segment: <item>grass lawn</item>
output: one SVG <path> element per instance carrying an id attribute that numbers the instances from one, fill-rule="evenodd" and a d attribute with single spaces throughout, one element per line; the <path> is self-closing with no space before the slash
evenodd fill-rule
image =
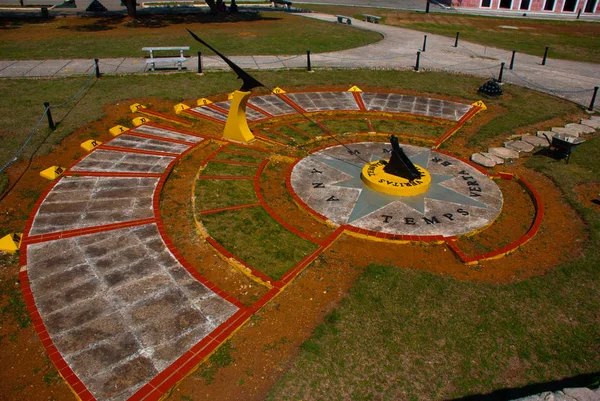
<path id="1" fill-rule="evenodd" d="M 597 182 L 600 174 L 600 138 L 596 137 L 581 148 L 569 165 L 543 156 L 530 157 L 528 165 L 550 176 L 585 220 L 591 237 L 581 258 L 567 262 L 544 276 L 506 285 L 498 285 L 463 282 L 429 273 L 409 270 L 407 266 L 369 266 L 337 309 L 333 311 L 302 346 L 297 359 L 272 390 L 267 400 L 309 400 L 332 399 L 373 400 L 444 400 L 571 377 L 600 371 L 600 356 L 598 352 L 600 296 L 600 214 L 577 202 L 573 189 L 576 184 Z"/>
<path id="2" fill-rule="evenodd" d="M 434 13 L 426 14 L 421 12 L 368 8 L 334 6 L 306 5 L 309 9 L 320 12 L 347 15 L 363 20 L 362 14 L 370 14 L 384 17 L 383 23 L 433 34 L 437 34 L 455 38 L 457 32 L 460 32 L 459 41 L 465 41 L 539 56 L 543 56 L 546 46 L 550 46 L 549 57 L 553 58 L 600 63 L 600 53 L 598 45 L 600 38 L 600 24 L 595 22 L 565 21 L 533 20 L 479 16 L 445 13 Z M 515 28 L 502 28 L 507 26 Z"/>
<path id="3" fill-rule="evenodd" d="M 149 55 L 140 49 L 150 46 L 190 46 L 190 54 L 194 55 L 199 51 L 207 51 L 196 42 L 185 29 L 189 28 L 225 55 L 286 55 L 303 54 L 308 50 L 315 52 L 335 51 L 369 44 L 383 39 L 380 34 L 350 27 L 297 16 L 283 12 L 241 13 L 234 16 L 217 17 L 199 12 L 195 14 L 142 15 L 135 24 L 123 16 L 76 17 L 56 18 L 41 24 L 38 19 L 30 20 L 0 19 L 0 28 L 4 29 L 0 41 L 0 57 L 5 60 L 34 59 L 47 59 L 137 57 L 145 57 Z"/>

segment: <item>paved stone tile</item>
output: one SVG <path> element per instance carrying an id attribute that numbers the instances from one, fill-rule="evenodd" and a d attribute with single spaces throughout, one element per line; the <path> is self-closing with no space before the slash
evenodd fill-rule
<path id="1" fill-rule="evenodd" d="M 264 119 L 268 118 L 266 117 L 268 116 L 255 110 L 249 107 L 246 107 L 246 116 L 248 121 L 256 121 Z M 213 104 L 216 106 L 222 108 L 228 111 L 229 112 L 231 105 L 231 101 L 226 101 L 224 102 L 218 102 Z"/>
<path id="2" fill-rule="evenodd" d="M 495 148 L 490 148 L 488 149 L 488 153 L 490 153 L 498 157 L 505 159 L 515 159 L 519 157 L 519 155 L 517 151 L 512 149 L 500 147 L 493 147 Z"/>
<path id="3" fill-rule="evenodd" d="M 552 127 L 551 130 L 553 132 L 566 135 L 577 137 L 579 137 L 579 132 L 578 130 L 562 127 Z"/>
<path id="4" fill-rule="evenodd" d="M 265 111 L 274 116 L 279 116 L 293 114 L 297 114 L 298 112 L 288 104 L 275 94 L 271 95 L 251 97 L 248 101 L 248 103 L 261 109 Z"/>
<path id="5" fill-rule="evenodd" d="M 406 113 L 457 121 L 461 118 L 470 110 L 472 106 L 464 104 L 436 99 L 395 94 L 386 94 L 365 92 L 361 94 L 364 103 L 367 110 L 374 111 L 380 111 Z"/>
<path id="6" fill-rule="evenodd" d="M 76 60 L 71 60 L 61 69 L 57 71 L 54 75 L 59 76 L 67 76 L 85 74 L 91 74 L 95 68 L 93 60 L 83 60 L 80 59 Z M 102 60 L 100 63 L 101 72 L 104 73 L 110 72 L 110 70 L 106 70 L 107 65 Z M 114 72 L 115 69 L 111 70 Z"/>
<path id="7" fill-rule="evenodd" d="M 64 69 L 67 64 L 69 64 L 69 60 L 44 60 L 43 62 L 32 69 L 24 75 L 30 77 L 43 76 L 54 75 L 63 69 Z"/>
<path id="8" fill-rule="evenodd" d="M 192 143 L 197 143 L 203 140 L 204 138 L 193 135 L 189 135 L 175 131 L 170 130 L 151 126 L 147 125 L 142 125 L 132 129 L 131 132 L 139 133 L 144 134 L 171 139 L 180 140 Z"/>
<path id="9" fill-rule="evenodd" d="M 211 117 L 220 121 L 226 121 L 227 119 L 227 115 L 219 111 L 210 108 L 205 106 L 198 106 L 190 109 L 197 113 L 198 113 L 205 116 Z"/>
<path id="10" fill-rule="evenodd" d="M 154 139 L 144 138 L 136 136 L 124 134 L 122 134 L 112 140 L 107 144 L 114 147 L 137 149 L 160 152 L 173 153 L 181 154 L 191 147 L 190 146 L 181 144 Z"/>
<path id="11" fill-rule="evenodd" d="M 584 119 L 580 120 L 580 122 L 582 125 L 586 125 L 591 127 L 595 129 L 600 129 L 600 120 L 599 120 L 591 118 L 589 119 Z"/>
<path id="12" fill-rule="evenodd" d="M 488 158 L 493 160 L 496 164 L 500 164 L 498 165 L 504 164 L 504 159 L 487 152 L 480 152 L 482 155 Z"/>
<path id="13" fill-rule="evenodd" d="M 159 178 L 83 177 L 67 176 L 62 178 L 53 188 L 43 202 L 35 216 L 30 235 L 36 235 L 53 232 L 71 230 L 153 217 L 152 198 Z"/>
<path id="14" fill-rule="evenodd" d="M 351 92 L 310 92 L 304 93 L 289 93 L 285 95 L 308 112 L 328 111 L 339 110 L 359 110 L 358 106 Z"/>
<path id="15" fill-rule="evenodd" d="M 98 149 L 92 152 L 71 169 L 74 171 L 118 172 L 160 173 L 163 173 L 174 158 L 169 156 L 160 156 L 122 152 Z"/>
<path id="16" fill-rule="evenodd" d="M 33 60 L 29 61 L 20 61 L 16 63 L 10 64 L 0 71 L 0 77 L 23 76 L 27 75 L 30 71 L 40 65 L 44 61 L 38 60 Z"/>
<path id="17" fill-rule="evenodd" d="M 237 307 L 224 300 L 192 277 L 170 253 L 159 235 L 156 224 L 139 226 L 27 245 L 28 271 L 34 298 L 50 336 L 68 364 L 97 399 L 125 400 L 157 374 L 237 311 Z M 84 188 L 89 191 L 89 186 L 68 184 L 67 189 Z"/>

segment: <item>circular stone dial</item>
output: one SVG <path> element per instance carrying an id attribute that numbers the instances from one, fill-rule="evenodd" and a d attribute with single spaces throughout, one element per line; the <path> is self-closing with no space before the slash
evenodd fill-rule
<path id="1" fill-rule="evenodd" d="M 425 169 L 431 177 L 430 185 L 425 192 L 411 196 L 398 196 L 385 194 L 368 188 L 361 180 L 361 173 L 367 161 L 389 160 L 392 151 L 390 143 L 374 142 L 364 142 L 341 146 L 332 146 L 316 152 L 296 163 L 291 173 L 291 189 L 308 208 L 338 225 L 349 225 L 376 233 L 380 232 L 393 235 L 452 236 L 466 234 L 483 228 L 492 223 L 500 213 L 503 202 L 502 193 L 493 180 L 469 164 L 451 156 L 426 148 L 409 145 L 401 145 L 405 153 L 413 163 Z"/>

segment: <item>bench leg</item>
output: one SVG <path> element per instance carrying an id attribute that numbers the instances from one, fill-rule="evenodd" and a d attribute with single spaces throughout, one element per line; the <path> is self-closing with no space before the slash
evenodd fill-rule
<path id="1" fill-rule="evenodd" d="M 151 67 L 151 71 L 155 71 L 155 63 L 151 63 L 150 65 Z"/>

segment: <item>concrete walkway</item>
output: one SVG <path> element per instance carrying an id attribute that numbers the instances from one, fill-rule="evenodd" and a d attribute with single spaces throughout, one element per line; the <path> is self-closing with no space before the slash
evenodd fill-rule
<path id="1" fill-rule="evenodd" d="M 427 33 L 426 51 L 420 53 L 420 70 L 438 70 L 478 76 L 485 78 L 499 78 L 502 62 L 506 63 L 503 74 L 502 81 L 552 94 L 589 107 L 595 87 L 600 85 L 600 68 L 597 64 L 560 60 L 549 58 L 544 66 L 540 57 L 516 53 L 513 71 L 509 69 L 512 51 L 478 45 L 459 40 L 458 47 L 454 47 L 455 39 Z M 415 69 L 417 54 L 423 46 L 425 33 L 396 27 L 353 20 L 353 27 L 377 32 L 385 36 L 382 41 L 364 47 L 329 53 L 311 54 L 312 69 L 332 68 Z M 12 78 L 29 77 L 57 77 L 92 73 L 94 69 L 93 60 L 73 59 L 69 60 L 26 60 L 18 61 L 0 60 L 0 77 Z M 306 68 L 307 62 L 305 53 L 300 55 L 256 56 L 231 56 L 232 60 L 247 69 L 270 70 Z M 140 58 L 99 59 L 100 72 L 104 74 L 127 74 L 148 72 L 146 61 L 140 48 Z M 203 56 L 203 70 L 228 69 L 225 63 L 215 56 Z M 334 16 L 316 13 L 299 15 L 310 18 L 337 23 Z M 198 57 L 191 57 L 183 64 L 187 70 L 196 71 L 198 67 Z M 595 106 L 596 111 L 600 106 L 600 99 Z"/>

